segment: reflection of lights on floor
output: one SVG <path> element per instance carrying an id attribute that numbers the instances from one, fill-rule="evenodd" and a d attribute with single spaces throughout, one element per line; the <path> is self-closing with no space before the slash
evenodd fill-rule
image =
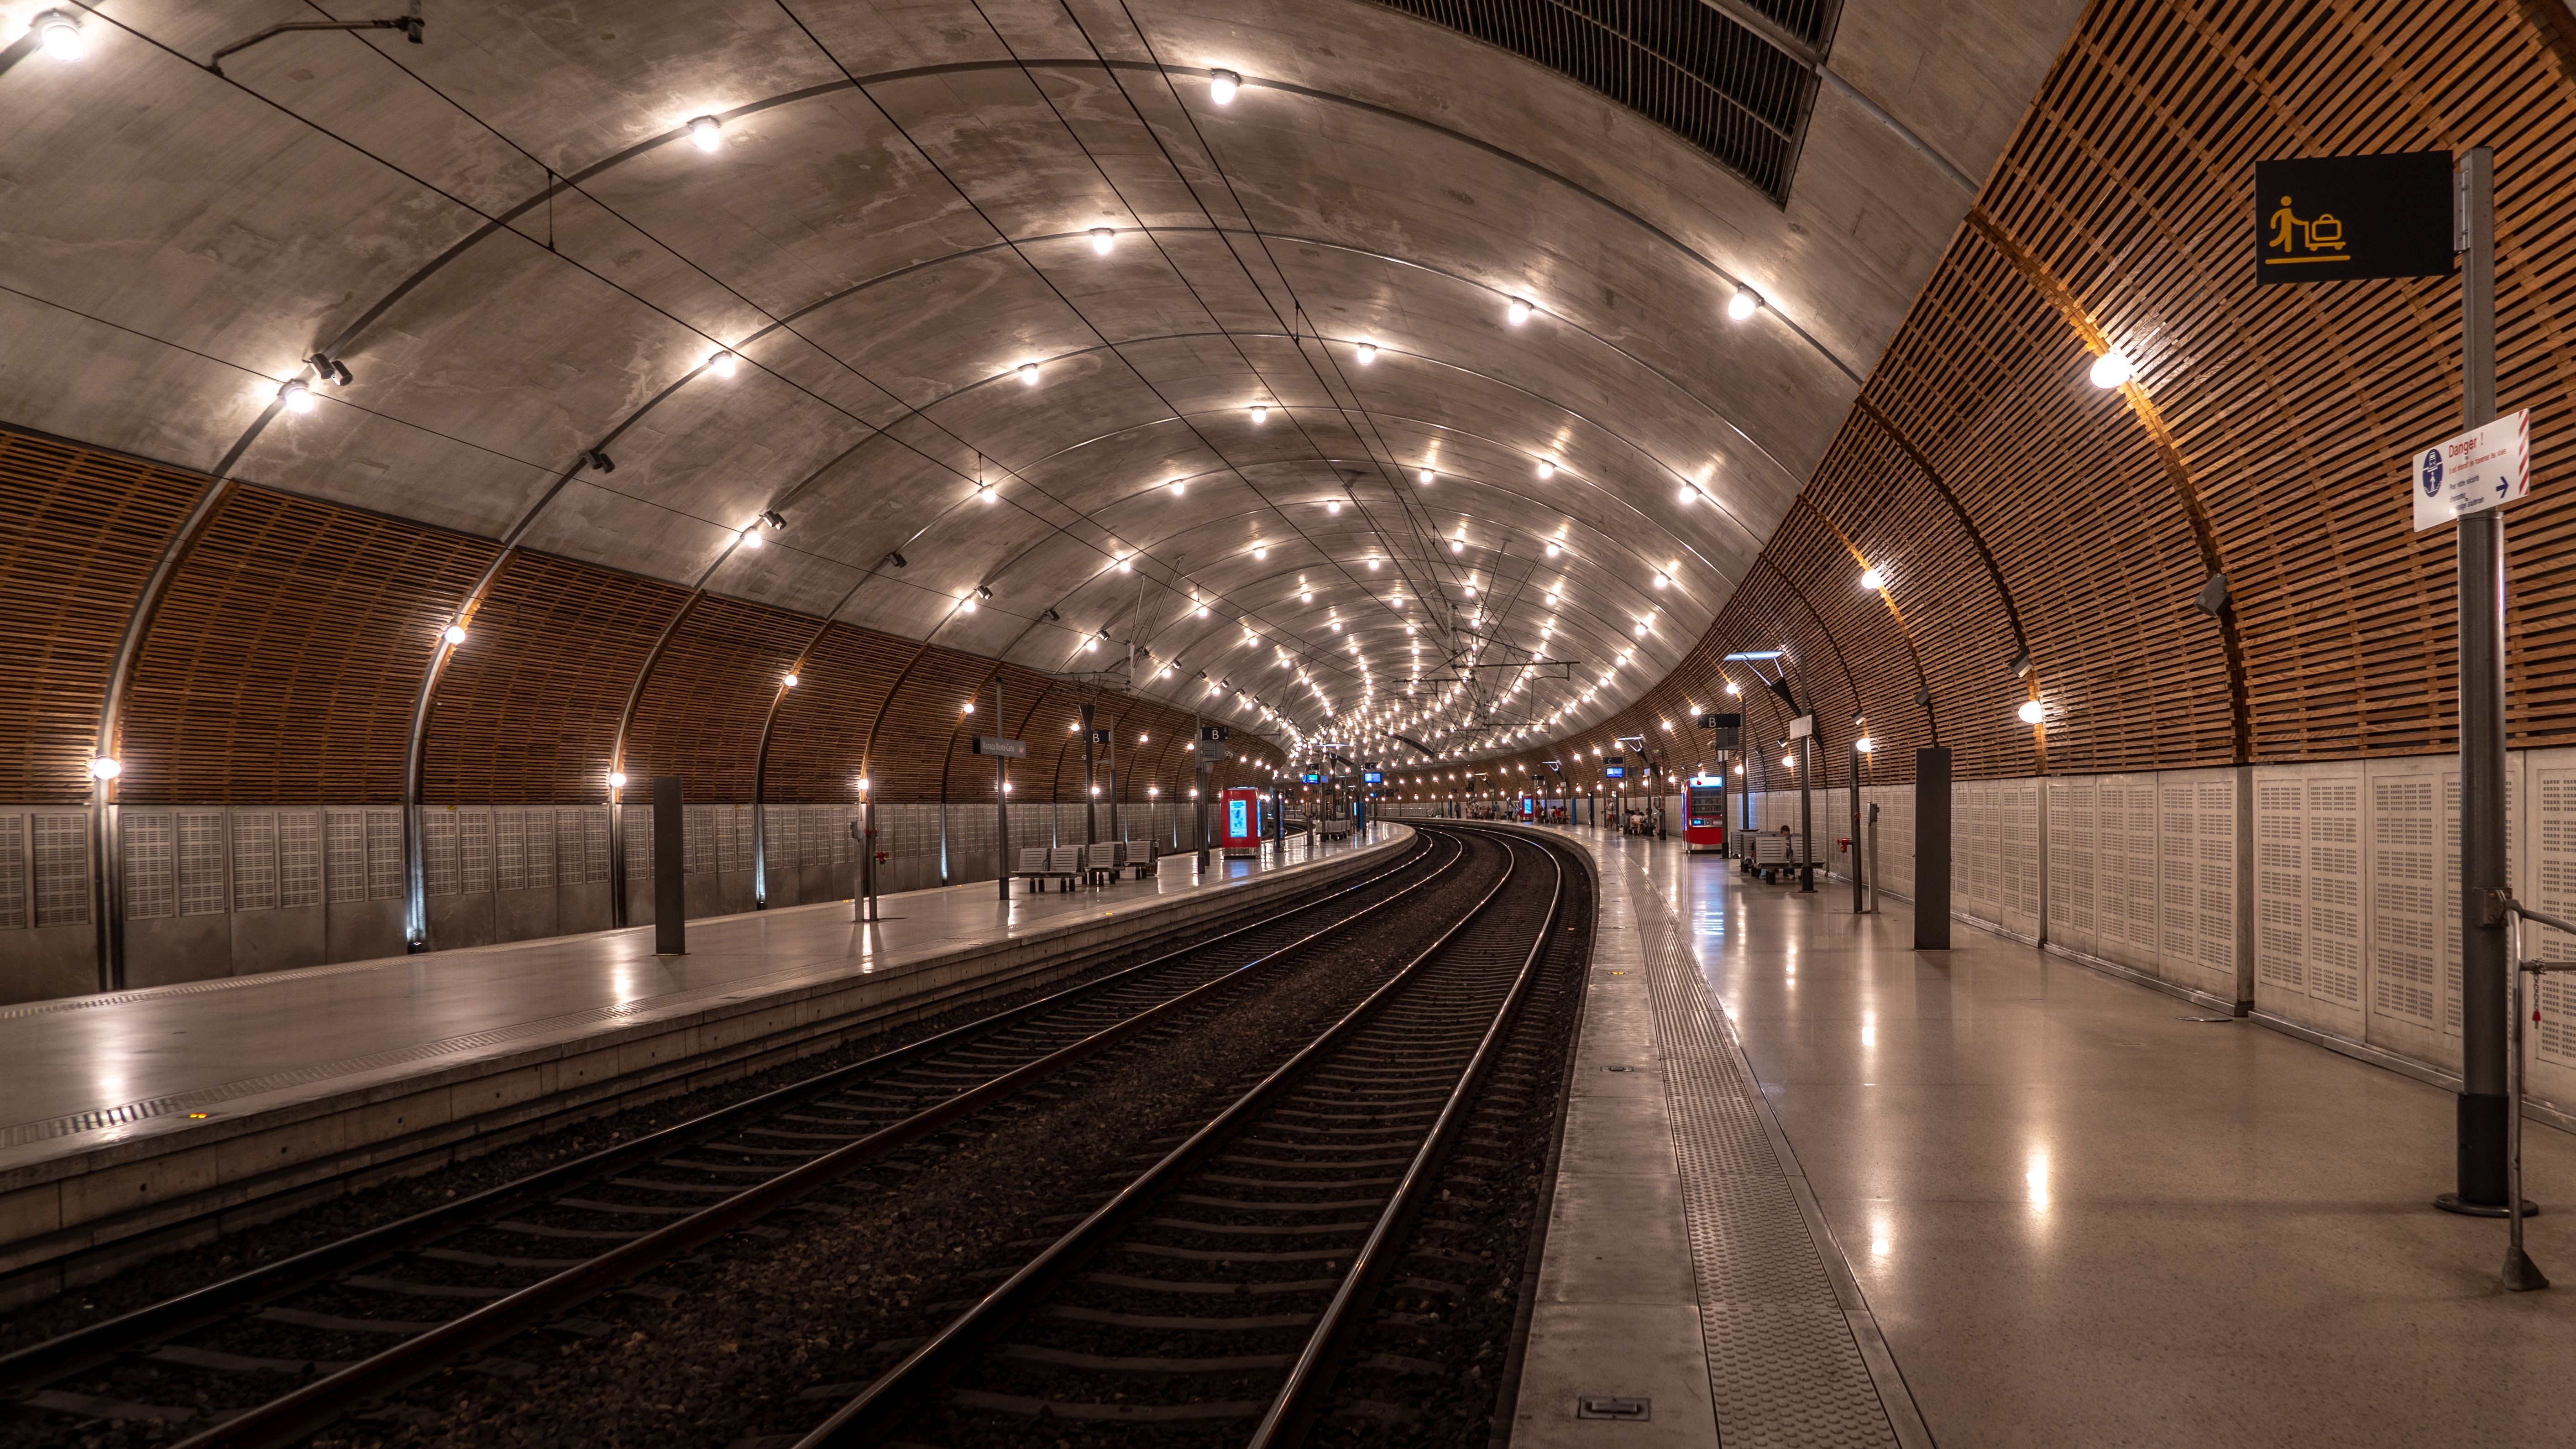
<path id="1" fill-rule="evenodd" d="M 1883 1262 L 1892 1252 L 1892 1229 L 1887 1219 L 1882 1217 L 1872 1220 L 1869 1253 L 1872 1259 Z"/>
<path id="2" fill-rule="evenodd" d="M 1865 1048 L 1874 1048 L 1876 1044 L 1876 1027 L 1874 1011 L 1864 1011 L 1860 1037 L 1861 1045 Z"/>
<path id="3" fill-rule="evenodd" d="M 2025 1172 L 2025 1180 L 2028 1200 L 2032 1206 L 2044 1208 L 2050 1204 L 2050 1161 L 2048 1152 L 2043 1148 L 2034 1148 L 2030 1153 Z"/>

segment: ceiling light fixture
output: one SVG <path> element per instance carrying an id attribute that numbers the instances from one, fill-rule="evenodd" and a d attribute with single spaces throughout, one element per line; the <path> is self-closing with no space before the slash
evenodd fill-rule
<path id="1" fill-rule="evenodd" d="M 2134 363 L 2121 352 L 2115 349 L 2106 352 L 2094 359 L 2088 371 L 2088 378 L 2095 387 L 2106 390 L 2116 389 L 2134 377 Z"/>
<path id="2" fill-rule="evenodd" d="M 756 523 L 743 529 L 738 533 L 738 540 L 743 547 L 756 550 L 763 546 L 758 524 Z"/>
<path id="3" fill-rule="evenodd" d="M 461 645 L 467 637 L 467 632 L 461 624 L 450 623 L 442 632 L 442 641 L 450 647 Z"/>
<path id="4" fill-rule="evenodd" d="M 1534 309 L 1531 303 L 1521 298 L 1515 297 L 1510 299 L 1507 308 L 1507 319 L 1509 323 L 1516 326 L 1525 323 L 1532 314 Z"/>
<path id="5" fill-rule="evenodd" d="M 1738 322 L 1747 320 L 1763 307 L 1763 299 L 1750 288 L 1740 286 L 1726 304 L 1725 311 L 1730 321 Z"/>
<path id="6" fill-rule="evenodd" d="M 1257 403 L 1250 406 L 1249 410 L 1252 422 L 1257 425 L 1265 423 L 1269 407 L 1264 403 Z"/>
<path id="7" fill-rule="evenodd" d="M 1096 254 L 1107 255 L 1113 250 L 1116 234 L 1113 228 L 1106 227 L 1094 227 L 1089 232 L 1093 249 Z"/>
<path id="8" fill-rule="evenodd" d="M 736 354 L 729 350 L 719 350 L 708 359 L 708 366 L 718 377 L 729 379 L 735 377 L 738 371 L 738 360 Z"/>
<path id="9" fill-rule="evenodd" d="M 1185 491 L 1185 480 L 1181 478 L 1174 478 L 1169 481 L 1167 486 L 1175 496 L 1181 496 Z"/>
<path id="10" fill-rule="evenodd" d="M 1210 97 L 1214 103 L 1221 106 L 1231 104 L 1241 84 L 1240 76 L 1234 71 L 1217 69 L 1210 72 Z"/>
<path id="11" fill-rule="evenodd" d="M 310 413 L 314 406 L 313 396 L 308 385 L 300 379 L 291 379 L 280 387 L 278 394 L 279 401 L 288 411 L 300 414 Z"/>
<path id="12" fill-rule="evenodd" d="M 69 12 L 61 10 L 49 10 L 37 16 L 31 27 L 44 51 L 57 61 L 72 62 L 84 58 L 86 46 L 78 18 Z"/>
<path id="13" fill-rule="evenodd" d="M 710 115 L 693 118 L 687 124 L 687 130 L 693 141 L 702 152 L 713 153 L 722 146 L 722 125 L 718 118 Z"/>
<path id="14" fill-rule="evenodd" d="M 1039 380 L 1039 369 L 1036 363 L 1023 363 L 1016 369 L 1020 379 L 1025 385 L 1035 386 Z"/>
<path id="15" fill-rule="evenodd" d="M 792 689 L 798 686 L 800 682 L 799 676 L 794 673 L 787 673 L 782 680 L 783 687 Z"/>
<path id="16" fill-rule="evenodd" d="M 1859 581 L 1860 586 L 1866 590 L 1879 590 L 1885 586 L 1885 577 L 1883 571 L 1875 566 L 1864 569 Z"/>
<path id="17" fill-rule="evenodd" d="M 1542 480 L 1551 479 L 1556 470 L 1557 464 L 1552 458 L 1541 457 L 1536 466 L 1537 476 Z"/>
<path id="18" fill-rule="evenodd" d="M 1357 360 L 1362 366 L 1372 363 L 1378 351 L 1378 347 L 1374 343 L 1364 342 L 1357 346 Z"/>
<path id="19" fill-rule="evenodd" d="M 2039 699 L 2033 698 L 2024 701 L 2017 709 L 2016 713 L 2019 720 L 2026 725 L 2038 725 L 2043 721 L 2045 711 Z"/>

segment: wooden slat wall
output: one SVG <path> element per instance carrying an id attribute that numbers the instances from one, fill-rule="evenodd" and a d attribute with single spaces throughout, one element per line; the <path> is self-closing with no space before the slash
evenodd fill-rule
<path id="1" fill-rule="evenodd" d="M 2241 648 L 2247 759 L 2274 762 L 2450 751 L 2455 703 L 2451 535 L 2411 532 L 2404 458 L 2459 426 L 2458 287 L 2448 278 L 2259 290 L 2249 280 L 2255 159 L 2492 145 L 2498 154 L 2501 407 L 2534 409 L 2534 497 L 2509 512 L 2509 712 L 2516 747 L 2576 743 L 2576 473 L 2564 461 L 2576 408 L 2576 67 L 2532 8 L 2513 4 L 2129 3 L 2088 12 L 1802 499 L 1889 571 L 1962 776 L 2020 775 L 2040 767 L 2032 733 L 2010 721 L 2026 689 L 2005 670 L 2015 647 L 2001 596 L 1917 461 L 1868 415 L 1882 413 L 1953 490 L 1990 549 L 2024 624 L 2047 709 L 2046 769 L 2083 772 L 2225 764 L 2237 758 L 2238 719 L 2223 629 L 2190 607 L 2207 569 L 2191 501 L 2230 581 Z M 1797 633 L 1800 593 L 1824 615 L 1874 726 L 1895 745 L 1872 768 L 1883 783 L 1909 777 L 1915 678 L 1884 608 L 1849 610 L 1859 565 L 1791 519 L 1674 679 L 1597 730 L 1510 757 L 1504 770 L 1650 728 L 1718 653 L 1775 646 Z M 2144 407 L 2088 385 L 2088 328 L 2141 362 Z M 1819 637 L 1795 641 L 1809 677 L 1832 674 Z M 1821 694 L 1828 749 L 1837 748 L 1838 702 Z"/>
<path id="2" fill-rule="evenodd" d="M 419 681 L 440 635 L 497 549 L 489 543 L 306 499 L 245 487 L 228 495 L 174 576 L 140 654 L 125 723 L 119 799 L 128 803 L 390 802 L 399 800 L 405 744 Z"/>
<path id="3" fill-rule="evenodd" d="M 106 677 L 130 612 L 172 533 L 209 484 L 202 477 L 50 439 L 0 431 L 0 642 L 0 800 L 37 804 L 77 803 L 90 797 L 89 769 Z"/>
<path id="4" fill-rule="evenodd" d="M 420 670 L 498 547 L 487 541 L 239 484 L 183 559 L 145 640 L 126 721 L 121 799 L 135 804 L 394 803 Z M 677 770 L 698 801 L 748 802 L 763 715 L 778 678 L 794 666 L 801 684 L 780 707 L 766 797 L 779 802 L 850 800 L 871 756 L 881 801 L 940 800 L 944 774 L 957 800 L 991 800 L 990 764 L 968 753 L 959 707 L 980 688 L 978 727 L 990 732 L 990 660 L 741 601 L 708 596 L 692 606 L 646 682 L 628 744 L 630 776 Z M 84 801 L 101 693 L 118 638 L 151 569 L 209 479 L 91 449 L 0 429 L 0 625 L 13 639 L 0 665 L 0 803 Z M 602 800 L 618 717 L 653 641 L 690 597 L 682 588 L 552 556 L 522 553 L 505 562 L 440 683 L 425 752 L 424 798 L 431 803 L 587 803 Z M 1014 801 L 1081 799 L 1079 738 L 1061 733 L 1087 687 L 1014 668 L 1007 681 L 1013 725 L 1030 731 L 1033 760 L 1014 769 Z M 1102 707 L 1165 740 L 1186 736 L 1190 716 L 1160 704 L 1111 697 Z M 1121 784 L 1130 799 L 1190 785 L 1185 751 L 1148 776 L 1131 749 Z M 1242 737 L 1235 746 L 1268 768 L 1281 760 L 1266 742 Z"/>
<path id="5" fill-rule="evenodd" d="M 684 603 L 687 591 L 668 584 L 536 554 L 518 553 L 508 561 L 473 619 L 469 641 L 450 658 L 439 688 L 425 755 L 424 799 L 434 804 L 603 800 L 624 689 L 616 682 L 631 681 L 663 625 Z"/>

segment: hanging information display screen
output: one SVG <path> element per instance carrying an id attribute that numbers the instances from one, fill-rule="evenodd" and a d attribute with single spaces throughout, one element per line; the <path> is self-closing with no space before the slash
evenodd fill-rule
<path id="1" fill-rule="evenodd" d="M 2341 157 L 2261 161 L 2256 162 L 2256 282 L 2267 286 L 2375 278 L 2449 276 L 2454 270 L 2453 158 L 2447 150 Z"/>

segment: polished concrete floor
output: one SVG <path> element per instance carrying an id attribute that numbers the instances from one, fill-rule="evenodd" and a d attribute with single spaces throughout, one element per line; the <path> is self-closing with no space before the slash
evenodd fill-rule
<path id="1" fill-rule="evenodd" d="M 2525 1135 L 2533 1257 L 2567 1286 L 2531 1295 L 2499 1288 L 2504 1225 L 2443 1215 L 2429 1201 L 2451 1184 L 2453 1099 L 2441 1090 L 2243 1021 L 2204 1023 L 2189 1004 L 1962 925 L 1948 954 L 1914 953 L 1905 905 L 1855 918 L 1847 889 L 1800 896 L 1665 844 L 1581 831 L 1607 862 L 1682 923 L 1708 990 L 1727 1015 L 1931 1432 L 1943 1446 L 2576 1444 L 2576 1139 L 2536 1125 Z"/>
<path id="2" fill-rule="evenodd" d="M 882 922 L 860 927 L 848 900 L 689 922 L 687 955 L 657 956 L 650 926 L 33 1003 L 0 1009 L 0 1171 L 184 1125 L 186 1108 L 315 1097 L 463 1061 L 685 1014 L 717 1003 L 909 968 L 966 951 L 1242 884 L 1261 874 L 1391 842 L 1408 832 L 1383 826 L 1377 840 L 1316 846 L 1301 837 L 1263 846 L 1259 859 L 1219 860 L 1201 877 L 1187 854 L 1166 857 L 1156 877 L 1077 891 L 1029 894 L 1021 883 L 1005 903 L 992 880 L 881 897 Z"/>

